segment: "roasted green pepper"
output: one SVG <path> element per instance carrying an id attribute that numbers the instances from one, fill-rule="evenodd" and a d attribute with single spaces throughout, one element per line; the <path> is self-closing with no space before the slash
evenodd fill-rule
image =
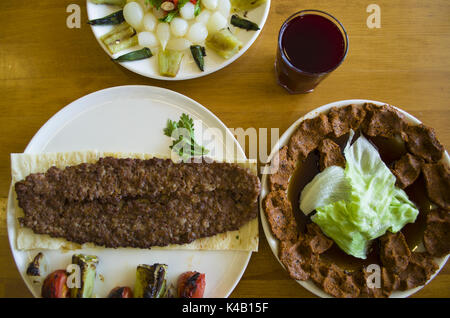
<path id="1" fill-rule="evenodd" d="M 123 9 L 119 11 L 115 12 L 102 18 L 95 19 L 88 21 L 88 24 L 93 25 L 117 25 L 122 23 L 125 21 L 123 13 Z"/>
<path id="2" fill-rule="evenodd" d="M 190 50 L 194 59 L 194 60 L 201 71 L 204 71 L 204 58 L 206 55 L 205 47 L 203 47 L 199 45 L 192 45 L 194 46 L 190 46 Z"/>
<path id="3" fill-rule="evenodd" d="M 78 265 L 80 268 L 80 287 L 78 288 L 75 287 L 70 289 L 71 298 L 91 298 L 93 293 L 94 286 L 96 275 L 96 268 L 99 261 L 97 257 L 95 256 L 80 254 L 74 254 L 72 257 L 72 264 Z"/>
<path id="4" fill-rule="evenodd" d="M 138 266 L 136 272 L 136 280 L 134 290 L 134 298 L 164 298 L 167 293 L 167 284 L 166 280 L 167 270 L 167 265 L 163 264 L 158 264 L 150 265 L 142 264 Z"/>
<path id="5" fill-rule="evenodd" d="M 231 18 L 231 24 L 237 27 L 244 29 L 248 31 L 253 30 L 251 31 L 256 31 L 260 29 L 258 25 L 255 23 L 249 20 L 241 18 L 238 15 L 234 14 Z"/>
<path id="6" fill-rule="evenodd" d="M 139 50 L 130 52 L 120 56 L 117 58 L 113 61 L 120 62 L 135 61 L 152 57 L 153 55 L 150 49 L 148 48 L 144 48 Z"/>

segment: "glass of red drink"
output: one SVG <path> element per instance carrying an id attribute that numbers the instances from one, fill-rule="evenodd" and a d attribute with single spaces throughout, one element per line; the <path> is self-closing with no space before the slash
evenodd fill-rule
<path id="1" fill-rule="evenodd" d="M 312 92 L 317 85 L 327 76 L 342 63 L 346 56 L 348 49 L 348 39 L 346 31 L 343 26 L 336 18 L 325 12 L 318 10 L 304 10 L 294 14 L 285 21 L 280 30 L 278 41 L 277 55 L 275 65 L 278 83 L 289 92 L 294 94 L 299 93 L 307 93 Z"/>

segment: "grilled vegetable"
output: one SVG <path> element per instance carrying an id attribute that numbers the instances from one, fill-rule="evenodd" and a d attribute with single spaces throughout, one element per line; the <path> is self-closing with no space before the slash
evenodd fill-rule
<path id="1" fill-rule="evenodd" d="M 133 298 L 133 294 L 131 288 L 129 287 L 117 287 L 113 289 L 112 289 L 108 295 L 108 298 Z"/>
<path id="2" fill-rule="evenodd" d="M 190 46 L 190 49 L 193 57 L 197 65 L 201 71 L 204 71 L 204 58 L 206 55 L 205 47 L 203 47 L 199 45 L 192 45 L 194 46 Z"/>
<path id="3" fill-rule="evenodd" d="M 255 8 L 258 7 L 266 2 L 266 0 L 230 0 L 231 4 L 233 8 L 238 10 L 247 11 Z"/>
<path id="4" fill-rule="evenodd" d="M 206 155 L 209 151 L 195 141 L 194 126 L 193 119 L 188 115 L 183 113 L 180 118 L 179 122 L 168 120 L 166 128 L 163 130 L 165 135 L 169 137 L 174 138 L 173 143 L 170 147 L 170 149 L 179 155 L 181 158 L 186 159 L 197 156 L 201 156 Z M 178 129 L 185 130 L 187 134 L 180 130 Z"/>
<path id="5" fill-rule="evenodd" d="M 203 296 L 206 284 L 205 278 L 205 274 L 194 271 L 189 271 L 181 274 L 178 280 L 178 296 L 182 298 L 202 298 Z"/>
<path id="6" fill-rule="evenodd" d="M 206 41 L 206 45 L 217 53 L 224 58 L 227 59 L 231 57 L 237 53 L 242 47 L 242 43 L 233 35 L 229 29 L 223 29 L 208 37 Z"/>
<path id="7" fill-rule="evenodd" d="M 35 282 L 39 282 L 41 278 L 45 275 L 46 265 L 44 256 L 42 252 L 39 252 L 29 264 L 27 268 L 26 274 L 34 279 Z"/>
<path id="8" fill-rule="evenodd" d="M 162 76 L 175 77 L 179 70 L 183 56 L 183 52 L 168 49 L 166 50 L 162 50 L 158 53 L 158 57 L 159 71 Z"/>
<path id="9" fill-rule="evenodd" d="M 249 20 L 242 18 L 241 19 L 238 15 L 234 14 L 231 18 L 231 24 L 237 27 L 244 29 L 248 31 L 253 30 L 251 31 L 256 31 L 260 29 L 258 25 L 255 23 Z"/>
<path id="10" fill-rule="evenodd" d="M 92 3 L 97 4 L 107 4 L 111 5 L 124 6 L 126 4 L 127 0 L 91 0 Z"/>
<path id="11" fill-rule="evenodd" d="M 167 272 L 167 265 L 163 264 L 155 264 L 151 266 L 146 264 L 142 264 L 137 267 L 136 274 L 136 280 L 134 290 L 134 298 L 163 298 L 166 296 L 167 288 L 166 276 Z"/>
<path id="12" fill-rule="evenodd" d="M 88 24 L 93 25 L 117 25 L 122 23 L 125 21 L 123 13 L 123 10 L 120 10 L 102 18 L 95 19 L 88 21 Z"/>
<path id="13" fill-rule="evenodd" d="M 74 254 L 72 257 L 72 263 L 78 265 L 80 268 L 80 288 L 71 288 L 70 292 L 72 298 L 88 298 L 92 297 L 96 275 L 96 268 L 99 262 L 97 257 L 95 256 L 79 254 Z"/>
<path id="14" fill-rule="evenodd" d="M 148 48 L 144 48 L 139 50 L 131 52 L 128 53 L 118 57 L 119 58 L 114 59 L 114 61 L 119 62 L 135 61 L 152 57 L 153 55 L 150 49 Z"/>
<path id="15" fill-rule="evenodd" d="M 42 287 L 41 294 L 43 298 L 69 298 L 70 294 L 69 293 L 69 289 L 66 284 L 68 276 L 65 270 L 57 270 L 48 275 L 44 281 Z"/>
<path id="16" fill-rule="evenodd" d="M 127 48 L 132 47 L 138 44 L 138 38 L 134 29 L 128 24 L 124 22 L 100 38 L 111 54 L 114 54 Z"/>

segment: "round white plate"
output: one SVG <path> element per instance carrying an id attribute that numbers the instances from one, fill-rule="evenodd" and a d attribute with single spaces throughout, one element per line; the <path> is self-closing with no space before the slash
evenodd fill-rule
<path id="1" fill-rule="evenodd" d="M 292 124 L 283 134 L 280 139 L 278 144 L 273 148 L 269 157 L 268 162 L 270 162 L 279 149 L 285 145 L 287 145 L 291 136 L 303 120 L 316 117 L 321 113 L 326 113 L 333 107 L 342 107 L 351 104 L 355 104 L 372 103 L 378 105 L 386 105 L 386 103 L 375 101 L 359 99 L 354 99 L 352 100 L 347 100 L 339 101 L 324 105 L 311 111 Z M 284 267 L 279 258 L 279 241 L 273 235 L 262 205 L 263 200 L 269 191 L 267 174 L 263 174 L 261 182 L 260 211 L 261 220 L 264 232 L 273 253 L 283 268 Z M 304 281 L 296 281 L 307 290 L 320 297 L 327 298 L 331 297 L 310 280 Z M 394 291 L 390 297 L 395 298 L 402 298 L 410 296 L 422 288 L 424 286 L 420 286 L 415 288 L 404 291 Z M 439 266 L 439 268 L 427 283 L 429 283 L 439 272 L 444 266 L 449 256 L 434 259 Z M 413 116 L 398 108 L 395 108 L 406 116 L 406 120 L 413 124 L 420 124 L 421 122 Z M 448 164 L 450 164 L 450 158 L 447 152 L 445 152 L 445 159 Z"/>
<path id="2" fill-rule="evenodd" d="M 154 56 L 148 59 L 138 61 L 119 63 L 124 67 L 131 71 L 146 77 L 163 80 L 185 80 L 205 76 L 221 69 L 232 63 L 245 53 L 245 52 L 253 43 L 259 35 L 262 30 L 267 18 L 270 7 L 270 0 L 266 3 L 248 12 L 246 18 L 258 24 L 261 30 L 255 31 L 248 31 L 230 26 L 230 28 L 236 36 L 243 44 L 242 49 L 235 55 L 229 59 L 224 59 L 211 50 L 206 49 L 207 56 L 205 58 L 205 68 L 203 72 L 200 71 L 195 63 L 189 50 L 186 50 L 179 72 L 175 78 L 161 76 L 158 70 L 157 51 L 152 49 Z M 103 5 L 97 5 L 87 0 L 87 12 L 89 20 L 100 18 L 119 10 L 117 6 Z M 112 56 L 101 42 L 100 37 L 110 31 L 114 27 L 110 26 L 92 26 L 92 30 L 99 43 L 108 55 L 115 58 L 121 55 L 140 48 L 139 46 L 122 51 Z"/>
<path id="3" fill-rule="evenodd" d="M 232 134 L 216 116 L 200 104 L 178 93 L 161 88 L 146 86 L 122 86 L 102 90 L 83 97 L 68 105 L 52 117 L 36 134 L 26 148 L 25 153 L 59 152 L 79 150 L 117 151 L 126 152 L 144 152 L 170 156 L 170 138 L 163 135 L 163 131 L 168 119 L 178 120 L 182 113 L 187 113 L 194 119 L 196 134 L 206 128 L 215 128 L 215 143 L 209 143 L 207 147 L 216 158 L 229 158 L 246 159 L 244 152 Z M 240 251 L 190 251 L 130 249 L 97 249 L 77 250 L 83 253 L 97 255 L 100 260 L 97 272 L 104 277 L 104 281 L 97 279 L 94 292 L 98 297 L 106 297 L 111 289 L 118 286 L 134 286 L 136 265 L 143 264 L 164 263 L 168 265 L 168 282 L 176 285 L 176 279 L 184 271 L 195 270 L 206 274 L 206 284 L 205 297 L 228 297 L 239 281 L 245 270 L 252 252 Z M 25 274 L 28 263 L 39 251 L 20 251 L 15 248 L 16 228 L 16 220 L 14 216 L 13 191 L 11 186 L 9 195 L 7 215 L 8 233 L 13 256 L 17 266 L 25 282 L 35 297 L 40 297 L 40 286 L 34 285 Z M 43 251 L 49 262 L 49 272 L 58 269 L 65 269 L 71 262 L 72 252 L 50 251 Z M 232 147 L 224 147 L 225 140 L 232 141 Z M 211 137 L 205 137 L 203 145 L 207 144 Z"/>

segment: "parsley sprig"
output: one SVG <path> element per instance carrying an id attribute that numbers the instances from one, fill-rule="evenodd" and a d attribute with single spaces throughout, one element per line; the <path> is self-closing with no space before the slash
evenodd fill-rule
<path id="1" fill-rule="evenodd" d="M 173 143 L 170 147 L 170 149 L 179 155 L 183 159 L 187 159 L 193 157 L 206 155 L 209 151 L 202 146 L 198 145 L 195 140 L 194 133 L 194 126 L 193 119 L 188 115 L 183 113 L 180 118 L 178 122 L 168 119 L 167 126 L 163 130 L 165 135 L 173 139 Z"/>
<path id="2" fill-rule="evenodd" d="M 163 18 L 159 19 L 159 21 L 169 23 L 177 16 L 179 15 L 179 10 L 187 3 L 191 1 L 189 0 L 179 0 L 177 4 L 177 8 L 172 11 L 168 12 L 168 14 Z M 159 10 L 163 2 L 168 1 L 166 0 L 146 0 L 147 3 L 150 4 L 154 7 Z M 195 6 L 194 13 L 196 17 L 201 11 L 200 2 L 202 1 L 198 0 L 195 4 Z"/>

